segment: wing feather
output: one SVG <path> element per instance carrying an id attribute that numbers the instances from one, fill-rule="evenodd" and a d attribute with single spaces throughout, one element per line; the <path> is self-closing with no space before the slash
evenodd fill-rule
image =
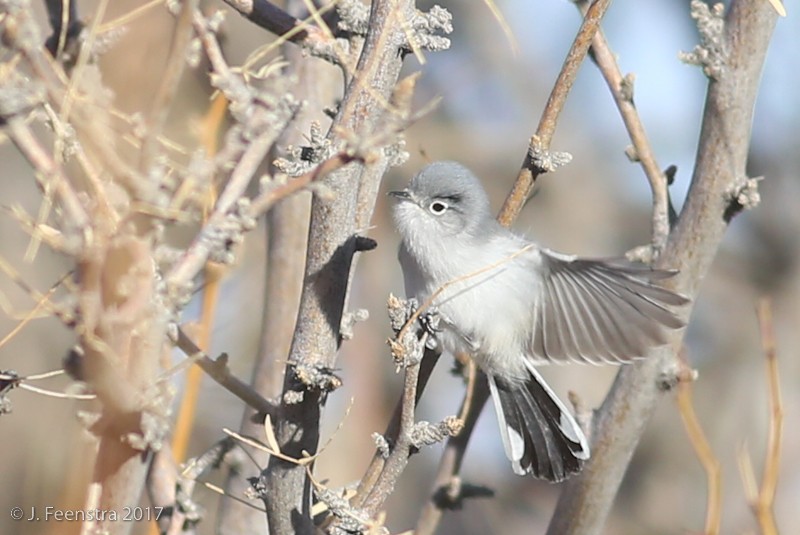
<path id="1" fill-rule="evenodd" d="M 535 358 L 550 361 L 575 360 L 594 363 L 609 362 L 626 362 L 643 355 L 650 347 L 666 343 L 666 329 L 678 329 L 686 323 L 672 308 L 688 303 L 686 297 L 656 285 L 652 282 L 673 276 L 675 272 L 601 260 L 576 259 L 542 249 L 541 254 L 542 287 L 536 309 L 534 330 L 531 341 L 531 351 Z"/>

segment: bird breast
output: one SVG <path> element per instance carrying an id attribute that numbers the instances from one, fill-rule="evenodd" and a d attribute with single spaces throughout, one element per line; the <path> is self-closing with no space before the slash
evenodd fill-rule
<path id="1" fill-rule="evenodd" d="M 468 237 L 451 237 L 446 240 L 437 240 L 430 236 L 422 240 L 404 240 L 399 256 L 406 280 L 406 291 L 410 297 L 416 297 L 421 307 L 433 296 L 430 306 L 436 307 L 448 325 L 437 337 L 446 351 L 471 353 L 477 364 L 487 373 L 509 378 L 526 377 L 522 356 L 530 340 L 533 324 L 532 316 L 539 282 L 534 265 L 538 252 L 532 250 L 518 254 L 528 243 L 510 236 L 500 236 L 481 244 Z"/>

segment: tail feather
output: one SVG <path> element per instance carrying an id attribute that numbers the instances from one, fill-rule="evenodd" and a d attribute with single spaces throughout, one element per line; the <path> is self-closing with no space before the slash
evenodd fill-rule
<path id="1" fill-rule="evenodd" d="M 569 411 L 555 395 L 532 365 L 527 365 L 530 376 L 525 383 L 518 383 L 498 377 L 489 377 L 490 388 L 501 431 L 505 451 L 516 474 L 524 475 L 530 473 L 536 477 L 555 482 L 561 481 L 581 469 L 584 461 L 589 458 L 589 448 L 586 438 Z"/>

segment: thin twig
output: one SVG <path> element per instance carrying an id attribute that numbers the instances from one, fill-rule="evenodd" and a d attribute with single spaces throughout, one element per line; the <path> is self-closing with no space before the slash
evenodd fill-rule
<path id="1" fill-rule="evenodd" d="M 543 111 L 535 134 L 531 139 L 531 148 L 537 143 L 544 151 L 548 150 L 561 112 L 574 82 L 579 68 L 585 58 L 601 20 L 610 4 L 610 0 L 596 0 L 589 8 L 569 51 Z M 513 187 L 505 201 L 498 218 L 501 225 L 508 226 L 517 218 L 535 183 L 542 170 L 536 168 L 532 154 L 529 150 Z"/>
<path id="2" fill-rule="evenodd" d="M 26 282 L 20 274 L 6 261 L 0 255 L 0 271 L 8 277 L 18 286 L 28 294 L 31 298 L 37 302 L 37 306 L 41 305 L 48 308 L 47 312 L 55 316 L 66 325 L 70 326 L 74 324 L 75 320 L 74 311 L 65 307 L 59 307 L 50 302 L 49 298 L 57 287 L 66 282 L 73 272 L 71 271 L 62 276 L 50 289 L 45 295 L 41 293 Z M 25 314 L 22 318 L 24 320 L 29 314 Z M 12 312 L 6 311 L 10 314 Z"/>
<path id="3" fill-rule="evenodd" d="M 68 179 L 62 167 L 55 161 L 34 136 L 29 127 L 21 117 L 12 117 L 8 119 L 7 130 L 11 139 L 35 170 L 53 179 L 55 191 L 71 223 L 77 228 L 83 229 L 85 235 L 90 232 L 89 219 L 87 214 L 76 193 Z"/>
<path id="4" fill-rule="evenodd" d="M 39 299 L 38 299 L 36 304 L 14 328 L 0 340 L 0 348 L 1 348 L 25 327 L 31 320 L 35 318 L 40 310 L 49 304 L 50 299 L 60 285 L 61 279 L 57 284 L 53 285 L 49 291 Z M 32 376 L 27 379 L 31 380 Z"/>
<path id="5" fill-rule="evenodd" d="M 444 511 L 457 504 L 448 499 L 450 493 L 442 491 L 451 487 L 453 481 L 458 477 L 467 446 L 481 412 L 480 408 L 484 406 L 490 395 L 488 383 L 484 374 L 480 373 L 476 378 L 472 392 L 465 395 L 460 412 L 466 414 L 461 432 L 447 441 L 433 485 L 433 490 L 430 498 L 423 508 L 414 531 L 415 535 L 431 535 L 436 531 Z M 466 406 L 471 402 L 472 409 L 465 412 Z M 459 500 L 460 496 L 454 496 L 455 502 Z"/>
<path id="6" fill-rule="evenodd" d="M 169 55 L 163 73 L 160 84 L 147 120 L 147 135 L 142 144 L 139 163 L 139 170 L 146 174 L 154 162 L 160 145 L 159 138 L 164 128 L 183 73 L 187 62 L 187 51 L 193 36 L 192 25 L 195 14 L 199 4 L 199 0 L 186 0 L 180 3 L 180 9 L 170 45 Z"/>
<path id="7" fill-rule="evenodd" d="M 364 159 L 344 152 L 340 152 L 321 163 L 313 169 L 300 176 L 292 178 L 282 185 L 277 187 L 268 189 L 253 200 L 251 204 L 251 216 L 257 217 L 261 215 L 277 202 L 286 197 L 301 190 L 310 184 L 319 180 L 334 171 L 353 161 L 363 161 Z"/>
<path id="8" fill-rule="evenodd" d="M 769 300 L 761 299 L 757 311 L 762 341 L 762 347 L 767 367 L 767 377 L 770 396 L 770 412 L 768 440 L 760 489 L 756 485 L 753 467 L 746 447 L 742 448 L 739 457 L 739 465 L 745 491 L 750 506 L 764 535 L 777 535 L 778 530 L 774 515 L 773 507 L 780 467 L 780 456 L 783 422 L 783 411 L 781 398 L 772 312 Z"/>
<path id="9" fill-rule="evenodd" d="M 467 417 L 471 410 L 475 391 L 476 383 L 478 378 L 479 372 L 474 361 L 467 356 L 466 369 L 467 367 L 467 383 L 465 395 L 459 414 L 459 419 L 462 421 L 466 421 Z"/>
<path id="10" fill-rule="evenodd" d="M 229 180 L 220 195 L 205 225 L 181 258 L 172 268 L 166 278 L 169 286 L 173 288 L 179 288 L 190 280 L 202 269 L 211 252 L 206 234 L 214 232 L 242 196 L 268 151 L 280 134 L 281 128 L 267 128 L 248 143 L 236 166 L 232 172 Z M 223 57 L 218 42 L 199 14 L 195 14 L 194 27 L 200 37 L 215 71 L 222 77 L 233 76 Z M 270 201 L 274 202 L 273 197 L 255 201 L 263 208 Z"/>
<path id="11" fill-rule="evenodd" d="M 652 243 L 654 248 L 659 251 L 665 246 L 669 231 L 667 180 L 658 164 L 633 100 L 633 77 L 623 78 L 614 54 L 611 50 L 602 30 L 598 29 L 594 36 L 591 47 L 593 60 L 601 72 L 612 94 L 633 145 L 635 159 L 641 164 L 652 190 Z M 583 0 L 575 3 L 581 13 L 585 15 L 589 5 L 589 1 Z"/>
<path id="12" fill-rule="evenodd" d="M 420 363 L 417 363 L 406 367 L 400 421 L 400 427 L 392 451 L 386 459 L 380 475 L 364 501 L 363 508 L 371 519 L 380 511 L 389 495 L 393 492 L 394 488 L 408 461 L 412 449 L 411 431 L 414 426 Z M 424 344 L 424 335 L 420 343 Z"/>
<path id="13" fill-rule="evenodd" d="M 379 477 L 383 470 L 386 459 L 380 451 L 376 451 L 370 464 L 360 480 L 355 494 L 351 500 L 353 507 L 360 508 L 376 484 Z M 415 403 L 418 402 L 428 382 L 440 356 L 438 351 L 426 349 L 419 367 Z M 383 435 L 387 440 L 396 441 L 400 431 L 402 413 L 407 402 L 405 396 L 401 396 L 397 403 L 392 417 Z"/>
<path id="14" fill-rule="evenodd" d="M 681 359 L 683 377 L 679 380 L 676 399 L 683 423 L 692 446 L 706 474 L 708 488 L 707 493 L 706 519 L 704 533 L 708 535 L 716 535 L 720 532 L 721 518 L 722 487 L 721 482 L 721 463 L 711 448 L 695 412 L 692 399 L 692 372 L 685 360 Z"/>
<path id="15" fill-rule="evenodd" d="M 274 405 L 254 391 L 250 385 L 240 380 L 231 374 L 226 362 L 222 360 L 215 361 L 209 357 L 179 328 L 178 333 L 178 339 L 176 344 L 192 361 L 196 363 L 214 380 L 249 406 L 261 413 L 269 414 L 274 412 Z"/>
<path id="16" fill-rule="evenodd" d="M 763 479 L 760 494 L 765 504 L 771 509 L 774 499 L 779 471 L 782 432 L 783 426 L 783 413 L 775 339 L 771 303 L 765 299 L 759 305 L 759 316 L 760 330 L 762 334 L 762 346 L 767 366 L 767 374 L 770 396 L 770 419 L 769 434 Z"/>
<path id="17" fill-rule="evenodd" d="M 151 0 L 144 4 L 140 5 L 118 17 L 110 21 L 105 22 L 101 22 L 97 30 L 98 34 L 103 34 L 123 26 L 132 22 L 138 18 L 148 13 L 151 9 L 165 5 L 165 0 Z"/>
<path id="18" fill-rule="evenodd" d="M 223 0 L 241 15 L 257 25 L 278 36 L 282 36 L 288 41 L 299 44 L 308 44 L 314 42 L 327 42 L 331 40 L 323 29 L 307 24 L 291 15 L 282 9 L 265 0 Z"/>

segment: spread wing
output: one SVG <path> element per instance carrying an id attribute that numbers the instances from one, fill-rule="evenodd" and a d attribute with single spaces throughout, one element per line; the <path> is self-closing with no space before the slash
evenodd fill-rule
<path id="1" fill-rule="evenodd" d="M 684 321 L 674 313 L 673 308 L 689 303 L 686 297 L 657 286 L 653 282 L 673 276 L 675 272 L 628 264 L 616 264 L 611 261 L 572 258 L 542 249 L 542 287 L 540 298 L 535 306 L 535 321 L 532 344 L 533 357 L 546 361 L 574 360 L 593 363 L 609 362 L 614 363 L 626 362 L 644 355 L 648 348 L 664 344 L 666 340 L 666 329 L 677 329 L 684 326 Z"/>

